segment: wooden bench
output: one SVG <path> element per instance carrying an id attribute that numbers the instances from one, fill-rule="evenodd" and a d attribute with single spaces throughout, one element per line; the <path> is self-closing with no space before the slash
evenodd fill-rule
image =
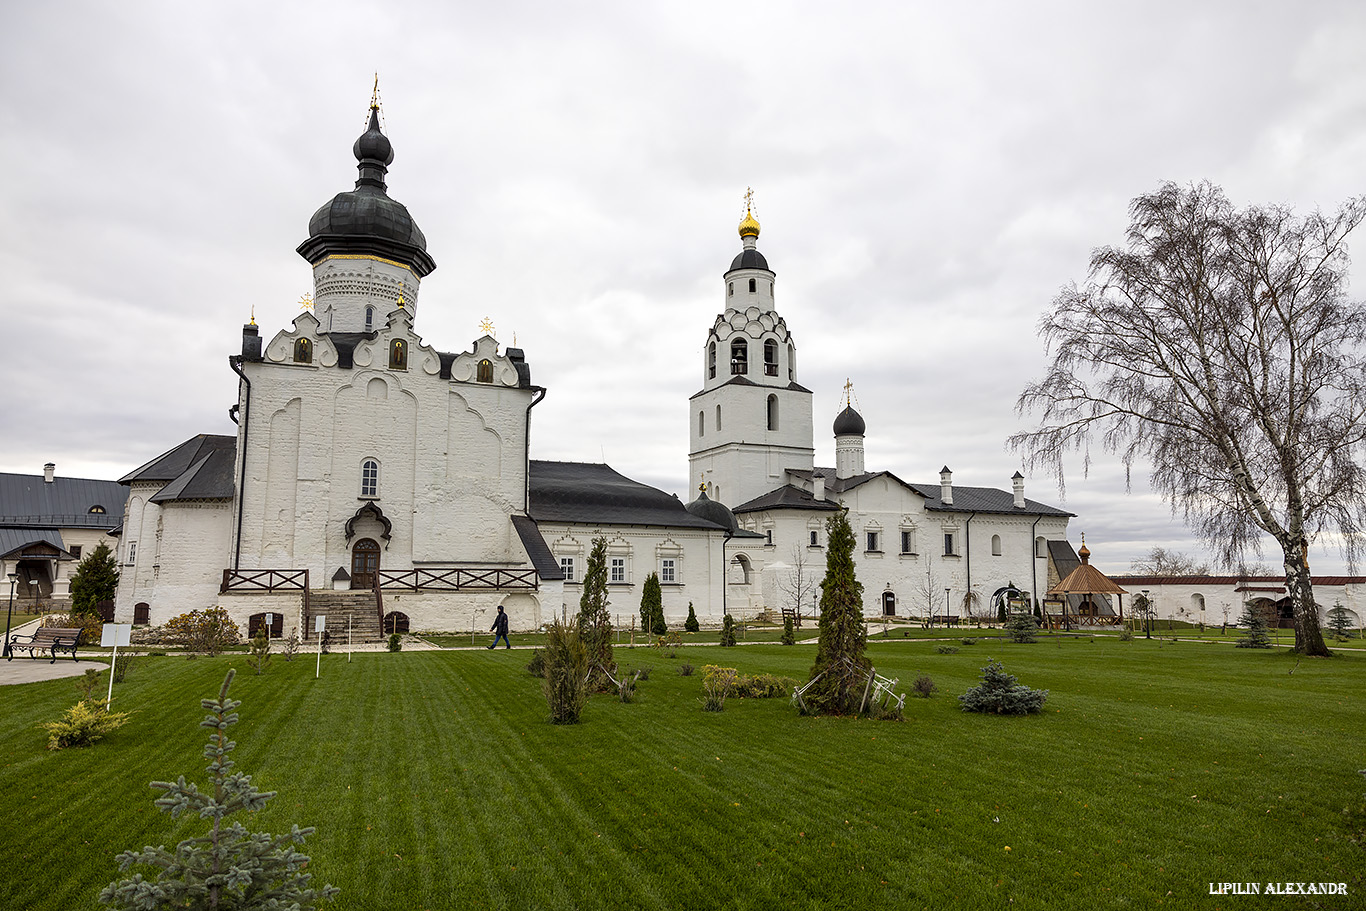
<path id="1" fill-rule="evenodd" d="M 51 654 L 50 663 L 55 663 L 58 651 L 69 652 L 75 661 L 79 661 L 76 652 L 83 630 L 78 628 L 39 627 L 31 636 L 12 635 L 6 646 L 6 660 L 13 660 L 14 652 L 19 649 L 27 649 L 30 658 L 36 658 L 40 652 Z"/>
<path id="2" fill-rule="evenodd" d="M 936 615 L 932 618 L 935 625 L 948 626 L 958 626 L 960 619 L 958 615 Z"/>

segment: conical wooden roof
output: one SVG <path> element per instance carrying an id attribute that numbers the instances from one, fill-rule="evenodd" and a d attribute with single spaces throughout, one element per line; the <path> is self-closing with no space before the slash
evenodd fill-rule
<path id="1" fill-rule="evenodd" d="M 1077 594 L 1123 594 L 1127 592 L 1094 567 L 1089 565 L 1090 551 L 1083 542 L 1078 554 L 1082 563 L 1062 581 L 1047 592 L 1047 596 Z"/>

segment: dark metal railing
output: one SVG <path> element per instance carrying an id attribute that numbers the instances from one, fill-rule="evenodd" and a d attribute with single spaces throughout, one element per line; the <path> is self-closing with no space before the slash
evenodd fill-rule
<path id="1" fill-rule="evenodd" d="M 535 569 L 469 568 L 456 568 L 434 569 L 421 568 L 402 571 L 390 571 L 382 570 L 376 574 L 376 587 L 399 588 L 415 591 L 432 590 L 441 591 L 490 590 L 538 590 L 538 577 Z"/>

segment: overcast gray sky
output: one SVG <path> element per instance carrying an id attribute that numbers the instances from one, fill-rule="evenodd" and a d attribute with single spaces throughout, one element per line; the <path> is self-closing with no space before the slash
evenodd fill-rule
<path id="1" fill-rule="evenodd" d="M 799 346 L 800 381 L 815 392 L 817 463 L 834 464 L 830 427 L 848 376 L 868 426 L 867 465 L 930 483 L 947 463 L 959 484 L 1006 487 L 1020 463 L 1002 441 L 1025 423 L 1012 409 L 1022 385 L 1044 369 L 1036 321 L 1061 284 L 1083 279 L 1092 247 L 1122 241 L 1128 200 L 1165 180 L 1218 182 L 1234 202 L 1331 209 L 1362 190 L 1366 153 L 1366 5 L 1358 3 L 996 3 L 334 3 L 10 3 L 1 40 L 0 248 L 6 355 L 0 363 L 0 470 L 36 473 L 51 459 L 63 475 L 115 477 L 198 432 L 228 433 L 237 383 L 226 362 L 252 309 L 267 338 L 294 318 L 312 275 L 295 252 L 313 211 L 356 179 L 350 145 L 363 128 L 375 70 L 396 154 L 388 186 L 422 226 L 439 269 L 423 283 L 417 330 L 441 351 L 467 349 L 487 316 L 504 345 L 516 340 L 549 397 L 534 411 L 533 457 L 598 461 L 687 498 L 687 398 L 701 386 L 702 342 L 723 302 L 721 275 L 736 251 L 744 188 L 754 187 L 762 250 L 777 274 L 777 303 Z M 1088 478 L 1074 459 L 1065 500 L 1046 476 L 1029 477 L 1027 495 L 1071 509 L 1101 568 L 1120 569 L 1153 545 L 1199 550 L 1140 474 L 1128 494 L 1116 459 L 1098 451 Z M 1343 568 L 1332 548 L 1313 559 L 1319 573 Z"/>

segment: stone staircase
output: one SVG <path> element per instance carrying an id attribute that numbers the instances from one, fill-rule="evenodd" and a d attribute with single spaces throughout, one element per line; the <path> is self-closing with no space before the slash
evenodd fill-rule
<path id="1" fill-rule="evenodd" d="M 349 620 L 353 640 L 358 643 L 379 641 L 383 639 L 374 592 L 369 590 L 336 591 L 332 590 L 311 590 L 309 594 L 310 618 L 308 625 L 308 638 L 313 639 L 313 618 L 323 614 L 327 617 L 326 628 L 334 646 L 345 643 Z"/>

